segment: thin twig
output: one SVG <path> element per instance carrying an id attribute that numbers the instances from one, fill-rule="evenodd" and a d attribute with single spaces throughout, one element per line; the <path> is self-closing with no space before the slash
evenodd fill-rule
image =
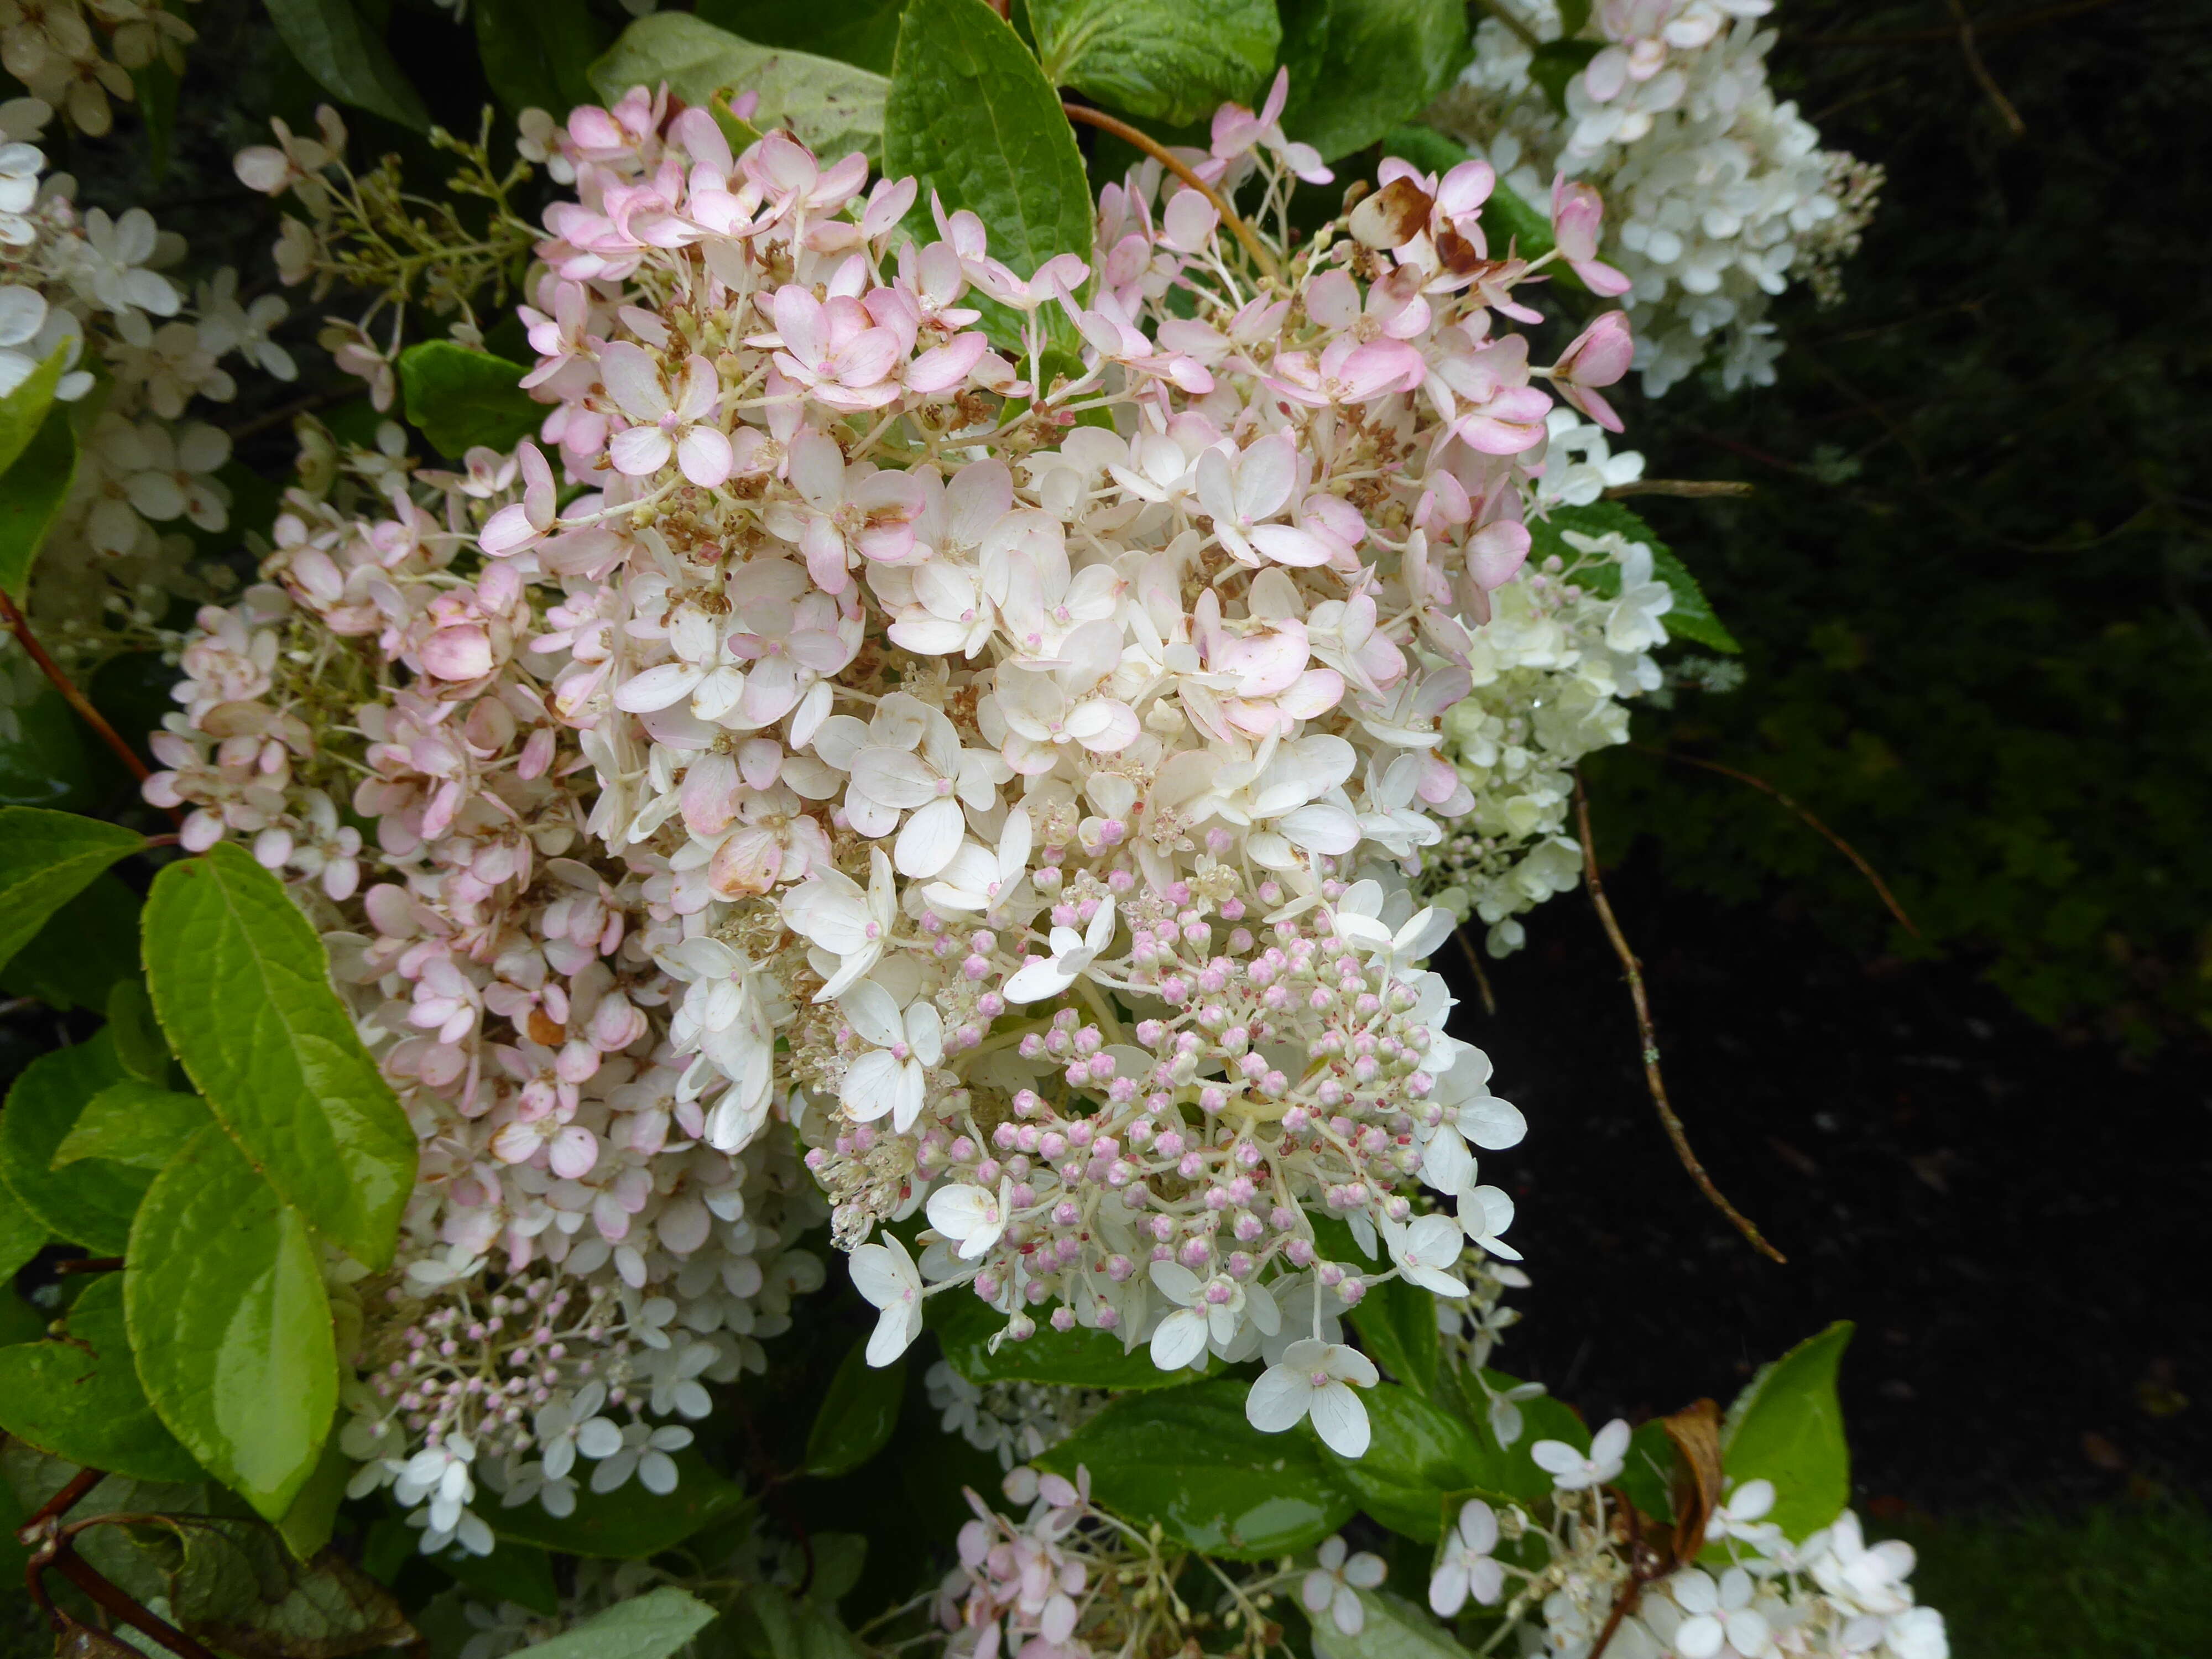
<path id="1" fill-rule="evenodd" d="M 39 642 L 25 616 L 4 592 L 0 592 L 0 617 L 40 671 L 76 712 L 124 763 L 133 776 L 143 785 L 151 775 L 137 753 L 73 683 Z M 172 809 L 172 819 L 181 823 L 180 815 Z"/>
<path id="2" fill-rule="evenodd" d="M 1660 1056 L 1640 963 L 1620 929 L 1601 881 L 1589 815 L 1587 793 L 1578 775 L 1574 789 L 1586 883 L 1602 927 L 1623 968 L 1630 988 L 1642 1046 L 1642 1057 L 1647 1085 L 1661 1121 L 1686 1170 L 1710 1202 L 1727 1217 L 1753 1248 L 1780 1265 L 1787 1258 L 1720 1192 L 1691 1147 L 1685 1127 L 1669 1103 L 1660 1066 Z"/>
<path id="3" fill-rule="evenodd" d="M 235 444 L 351 395 L 351 391 L 340 388 L 315 392 L 223 429 Z"/>
<path id="4" fill-rule="evenodd" d="M 1753 787 L 1777 800 L 1840 851 L 1864 877 L 1899 924 L 1917 939 L 1924 937 L 1881 876 L 1851 845 L 1813 813 L 1774 785 L 1760 778 L 1715 762 L 1646 744 L 1633 744 L 1630 746 L 1641 751 L 1715 772 Z"/>
<path id="5" fill-rule="evenodd" d="M 108 1273 L 121 1270 L 125 1265 L 125 1258 L 118 1256 L 69 1259 L 54 1263 L 53 1271 L 58 1275 Z"/>
<path id="6" fill-rule="evenodd" d="M 1486 14 L 1498 21 L 1533 52 L 1544 44 L 1527 22 L 1522 20 L 1501 0 L 1478 0 L 1480 8 Z"/>
<path id="7" fill-rule="evenodd" d="M 1071 121 L 1090 125 L 1123 140 L 1159 162 L 1188 185 L 1202 192 L 1269 282 L 1279 282 L 1279 269 L 1274 257 L 1252 226 L 1238 216 L 1226 198 L 1164 146 L 1138 129 L 1097 109 L 1063 100 L 1063 108 Z"/>
<path id="8" fill-rule="evenodd" d="M 184 1632 L 154 1614 L 88 1563 L 64 1542 L 48 1562 L 112 1617 L 130 1626 L 185 1659 L 217 1659 L 216 1655 Z M 39 1571 L 34 1554 L 33 1573 Z"/>
<path id="9" fill-rule="evenodd" d="M 1986 66 L 1976 40 L 1974 24 L 1961 0 L 1948 0 L 1948 8 L 1957 24 L 1957 40 L 1971 73 L 2014 138 L 2023 137 L 2027 131 L 2025 122 Z"/>
<path id="10" fill-rule="evenodd" d="M 1603 498 L 1611 499 L 1644 495 L 1694 498 L 1705 497 L 1740 497 L 1751 495 L 1756 488 L 1752 483 L 1739 481 L 1653 479 L 1634 481 L 1607 487 L 1602 492 Z"/>
<path id="11" fill-rule="evenodd" d="M 45 1590 L 43 1575 L 49 1569 L 58 1571 L 111 1617 L 121 1620 L 185 1659 L 217 1659 L 215 1655 L 185 1632 L 156 1616 L 74 1553 L 73 1534 L 110 1517 L 100 1516 L 64 1527 L 64 1516 L 106 1476 L 105 1471 L 88 1467 L 80 1470 L 17 1530 L 15 1537 L 30 1552 L 24 1575 L 30 1598 L 58 1631 L 65 1632 L 76 1622 L 54 1606 Z"/>
<path id="12" fill-rule="evenodd" d="M 28 1547 L 33 1540 L 29 1535 L 56 1524 L 105 1477 L 105 1471 L 85 1467 L 53 1494 L 19 1529 L 18 1538 Z"/>
<path id="13" fill-rule="evenodd" d="M 1495 1018 L 1498 1012 L 1498 1006 L 1493 991 L 1476 951 L 1463 927 L 1455 930 L 1454 937 L 1458 943 L 1475 981 L 1486 1017 Z"/>

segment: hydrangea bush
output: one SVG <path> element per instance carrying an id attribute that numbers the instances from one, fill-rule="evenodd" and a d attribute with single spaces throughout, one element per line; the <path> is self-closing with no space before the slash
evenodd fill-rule
<path id="1" fill-rule="evenodd" d="M 31 1065 L 0 1118 L 8 1265 L 92 1251 L 52 1332 L 0 1347 L 10 1475 L 69 1641 L 117 1620 L 187 1658 L 247 1622 L 257 1652 L 793 1652 L 793 1644 L 980 1659 L 1283 1650 L 1349 1659 L 1515 1641 L 1564 1655 L 1884 1654 L 1941 1659 L 1942 1622 L 1911 1604 L 1909 1551 L 1868 1543 L 1846 1509 L 1833 1381 L 1846 1326 L 1762 1372 L 1725 1419 L 1712 1403 L 1593 1432 L 1539 1385 L 1494 1367 L 1527 1285 L 1501 1179 L 1528 1127 L 1428 959 L 1471 917 L 1496 951 L 1580 866 L 1565 830 L 1575 764 L 1662 684 L 1670 622 L 1724 649 L 1693 580 L 1642 521 L 1605 498 L 1642 471 L 1609 401 L 1636 350 L 1601 258 L 1606 204 L 1562 174 L 1532 206 L 1478 157 L 1428 171 L 1360 155 L 1455 71 L 1464 22 L 1382 40 L 1374 80 L 1299 86 L 1272 4 L 1233 6 L 1195 38 L 1168 11 L 1031 1 L 1027 40 L 979 0 L 911 0 L 885 77 L 687 17 L 645 17 L 588 70 L 603 101 L 517 111 L 514 138 L 433 136 L 447 197 L 422 194 L 398 157 L 356 172 L 326 107 L 312 137 L 281 124 L 237 157 L 240 182 L 288 205 L 273 270 L 360 310 L 324 324 L 358 412 L 301 420 L 300 460 L 246 583 L 176 638 L 173 710 L 118 820 L 0 811 L 1 951 L 35 968 L 143 889 L 139 937 L 87 1039 Z M 120 319 L 105 368 L 79 370 L 44 289 L 0 425 L 72 446 L 72 399 L 152 386 Z M 63 508 L 0 570 L 23 656 L 74 695 L 18 599 L 91 562 Z M 232 280 L 213 279 L 191 361 L 293 366 Z M 88 1526 L 138 1514 L 163 1540 L 94 1557 Z M 118 268 L 132 305 L 178 309 L 167 281 Z M 52 490 L 22 445 L 0 489 Z M 1138 121 L 1211 111 L 1194 144 Z M 63 191 L 29 240 L 76 234 Z"/>

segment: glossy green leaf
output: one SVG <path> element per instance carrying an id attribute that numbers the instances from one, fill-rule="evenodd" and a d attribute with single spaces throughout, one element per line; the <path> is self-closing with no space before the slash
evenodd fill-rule
<path id="1" fill-rule="evenodd" d="M 786 125 L 828 164 L 856 149 L 876 160 L 881 156 L 888 83 L 884 76 L 834 59 L 753 44 L 685 12 L 662 11 L 635 21 L 589 71 L 592 82 L 610 103 L 631 87 L 667 85 L 672 94 L 689 103 L 705 104 L 720 94 L 753 92 L 759 95 L 751 124 L 761 130 Z"/>
<path id="2" fill-rule="evenodd" d="M 521 1650 L 537 1659 L 665 1659 L 683 1648 L 715 1617 L 714 1609 L 678 1588 L 666 1586 L 621 1602 L 577 1624 L 563 1634 Z"/>
<path id="3" fill-rule="evenodd" d="M 850 1348 L 831 1380 L 809 1431 L 805 1462 L 807 1474 L 830 1478 L 858 1468 L 877 1455 L 889 1441 L 898 1417 L 907 1377 L 903 1359 L 881 1370 L 867 1364 L 865 1338 Z"/>
<path id="4" fill-rule="evenodd" d="M 562 120 L 574 106 L 597 101 L 589 68 L 611 42 L 616 33 L 585 0 L 471 0 L 479 60 L 495 94 L 511 112 L 537 106 Z"/>
<path id="5" fill-rule="evenodd" d="M 119 1060 L 133 1078 L 157 1085 L 166 1082 L 173 1057 L 153 1011 L 150 999 L 142 981 L 134 977 L 114 985 L 106 1000 L 107 1027 Z"/>
<path id="6" fill-rule="evenodd" d="M 1659 618 L 1670 634 L 1727 653 L 1739 653 L 1742 647 L 1717 617 L 1693 576 L 1641 516 L 1615 501 L 1602 500 L 1586 505 L 1554 507 L 1547 518 L 1530 522 L 1533 562 L 1557 555 L 1571 563 L 1583 556 L 1563 538 L 1566 531 L 1593 537 L 1615 533 L 1650 548 L 1654 577 L 1666 584 L 1674 595 L 1674 605 Z M 1620 566 L 1607 562 L 1594 568 L 1587 583 L 1592 591 L 1607 598 L 1619 592 Z"/>
<path id="7" fill-rule="evenodd" d="M 1146 1344 L 1127 1352 L 1120 1334 L 1080 1327 L 1062 1334 L 1042 1324 L 1027 1341 L 1003 1340 L 993 1354 L 989 1341 L 1003 1329 L 1006 1321 L 977 1297 L 957 1291 L 930 1299 L 930 1319 L 949 1364 L 966 1379 L 977 1385 L 1008 1381 L 1091 1388 L 1122 1392 L 1177 1387 L 1195 1380 L 1199 1374 L 1186 1369 L 1164 1372 L 1153 1364 Z"/>
<path id="8" fill-rule="evenodd" d="M 441 453 L 457 461 L 472 447 L 482 446 L 505 452 L 536 433 L 548 411 L 518 385 L 527 371 L 522 365 L 443 339 L 414 344 L 400 354 L 398 369 L 406 417 Z"/>
<path id="9" fill-rule="evenodd" d="M 338 100 L 384 117 L 417 132 L 428 131 L 431 124 L 428 111 L 385 44 L 380 31 L 373 27 L 352 0 L 268 0 L 268 12 L 276 32 L 300 65 L 326 92 Z"/>
<path id="10" fill-rule="evenodd" d="M 213 1112 L 280 1195 L 325 1235 L 368 1266 L 380 1267 L 391 1261 L 400 1209 L 412 1187 L 417 1155 L 414 1133 L 329 983 L 325 947 L 276 878 L 230 843 L 219 843 L 204 855 L 167 866 L 155 879 L 144 915 L 144 957 L 155 1006 L 184 1066 Z"/>
<path id="11" fill-rule="evenodd" d="M 1304 1433 L 1263 1434 L 1248 1424 L 1243 1402 L 1250 1384 L 1241 1378 L 1225 1377 L 1164 1392 L 1125 1396 L 1112 1402 L 1069 1438 L 1036 1460 L 1038 1467 L 1073 1477 L 1079 1466 L 1088 1468 L 1096 1500 L 1139 1527 L 1158 1522 L 1169 1535 L 1197 1550 L 1226 1559 L 1255 1559 L 1305 1550 L 1338 1528 L 1358 1506 L 1315 1440 Z"/>
<path id="12" fill-rule="evenodd" d="M 1359 1631 L 1347 1635 L 1332 1622 L 1326 1642 L 1332 1659 L 1469 1659 L 1469 1650 L 1461 1645 L 1426 1610 L 1388 1592 L 1355 1590 L 1364 1613 Z"/>
<path id="13" fill-rule="evenodd" d="M 1729 1408 L 1722 1438 L 1723 1468 L 1732 1486 L 1760 1478 L 1773 1482 L 1777 1498 L 1767 1518 L 1796 1542 L 1834 1520 L 1850 1499 L 1850 1458 L 1836 1383 L 1840 1361 L 1855 1328 L 1850 1322 L 1838 1322 L 1759 1370 Z"/>
<path id="14" fill-rule="evenodd" d="M 130 1234 L 124 1297 L 131 1343 L 148 1396 L 164 1423 L 201 1463 L 271 1520 L 281 1517 L 316 1468 L 337 1404 L 337 1365 L 330 1308 L 321 1279 L 319 1250 L 298 1212 L 283 1202 L 219 1127 L 211 1125 L 190 1141 L 153 1182 Z"/>
<path id="15" fill-rule="evenodd" d="M 1470 55 L 1467 8 L 1457 0 L 1282 0 L 1283 58 L 1291 73 L 1291 91 L 1281 124 L 1290 138 L 1313 144 L 1329 161 L 1366 147 L 1418 113 L 1449 87 Z"/>
<path id="16" fill-rule="evenodd" d="M 499 1539 L 491 1554 L 480 1557 L 459 1547 L 451 1547 L 435 1558 L 440 1567 L 489 1603 L 509 1601 L 550 1617 L 559 1614 L 559 1593 L 550 1554 L 544 1549 L 510 1539 Z M 419 1534 L 406 1529 L 404 1534 L 411 1547 Z"/>
<path id="17" fill-rule="evenodd" d="M 1591 1433 L 1568 1405 L 1546 1394 L 1517 1401 L 1522 1429 L 1510 1447 L 1501 1446 L 1488 1420 L 1483 1394 L 1472 1382 L 1455 1382 L 1467 1405 L 1462 1419 L 1470 1423 L 1481 1451 L 1485 1474 L 1476 1486 L 1528 1505 L 1549 1498 L 1553 1490 L 1552 1475 L 1534 1463 L 1529 1450 L 1537 1441 L 1547 1439 L 1559 1440 L 1587 1452 Z M 1520 1385 L 1522 1380 L 1493 1370 L 1483 1373 L 1492 1389 L 1503 1394 Z"/>
<path id="18" fill-rule="evenodd" d="M 702 0 L 696 9 L 696 16 L 745 40 L 766 46 L 793 50 L 841 61 L 888 76 L 893 61 L 899 21 L 907 0 L 842 0 L 838 4 L 794 4 L 792 0 Z"/>
<path id="19" fill-rule="evenodd" d="M 346 1486 L 359 1466 L 343 1451 L 335 1431 L 326 1439 L 313 1472 L 283 1514 L 273 1524 L 295 1561 L 309 1561 L 329 1544 Z"/>
<path id="20" fill-rule="evenodd" d="M 1447 1498 L 1478 1491 L 1499 1492 L 1503 1461 L 1462 1420 L 1405 1387 L 1385 1382 L 1360 1392 L 1370 1427 L 1370 1444 L 1360 1459 L 1345 1459 L 1322 1447 L 1341 1484 L 1357 1497 L 1361 1509 L 1386 1528 L 1418 1541 L 1433 1543 L 1443 1534 Z"/>
<path id="21" fill-rule="evenodd" d="M 85 1105 L 54 1152 L 50 1164 L 57 1170 L 86 1158 L 104 1159 L 150 1174 L 160 1171 L 191 1138 L 214 1121 L 204 1102 L 196 1095 L 170 1091 L 128 1076 L 100 1090 Z"/>
<path id="22" fill-rule="evenodd" d="M 66 1314 L 63 1336 L 0 1348 L 0 1429 L 65 1461 L 151 1480 L 188 1481 L 202 1478 L 198 1467 L 152 1411 L 135 1370 L 125 1325 L 121 1274 L 107 1273 L 88 1284 Z"/>
<path id="23" fill-rule="evenodd" d="M 63 1012 L 76 1008 L 103 1009 L 115 984 L 139 975 L 139 896 L 111 873 L 97 876 L 83 890 L 61 906 L 0 969 L 0 989 L 10 996 L 30 996 Z"/>
<path id="24" fill-rule="evenodd" d="M 14 467 L 0 478 L 0 588 L 18 602 L 23 599 L 35 561 L 73 489 L 80 449 L 65 407 L 51 408 Z"/>
<path id="25" fill-rule="evenodd" d="M 144 848 L 145 837 L 134 831 L 91 818 L 25 806 L 0 807 L 0 962 L 9 959 L 38 933 L 46 921 L 119 860 Z"/>
<path id="26" fill-rule="evenodd" d="M 89 1100 L 125 1075 L 104 1030 L 86 1042 L 39 1057 L 16 1079 L 0 1112 L 0 1178 L 52 1238 L 72 1240 L 102 1255 L 124 1253 L 134 1215 L 153 1177 L 149 1173 L 102 1158 L 87 1158 L 55 1169 L 52 1160 Z"/>
<path id="27" fill-rule="evenodd" d="M 743 1488 L 714 1470 L 693 1448 L 671 1454 L 681 1477 L 676 1492 L 665 1496 L 651 1493 L 635 1480 L 608 1494 L 579 1491 L 574 1512 L 567 1517 L 552 1517 L 534 1502 L 507 1509 L 485 1504 L 478 1511 L 498 1536 L 566 1553 L 622 1559 L 644 1558 L 673 1547 L 703 1528 L 742 1510 L 749 1502 Z"/>
<path id="28" fill-rule="evenodd" d="M 1045 76 L 1055 86 L 1073 87 L 1106 106 L 1136 117 L 1181 125 L 1209 117 L 1224 101 L 1255 102 L 1255 91 L 1274 66 L 1282 32 L 1273 0 L 1029 0 L 1029 19 Z"/>
<path id="29" fill-rule="evenodd" d="M 1024 277 L 1059 252 L 1091 253 L 1092 202 L 1079 152 L 1056 90 L 1009 25 L 982 0 L 911 0 L 903 18 L 885 112 L 884 171 L 892 177 L 912 173 L 920 180 L 920 211 L 925 215 L 933 191 L 947 210 L 972 210 L 985 225 L 990 253 Z"/>
<path id="30" fill-rule="evenodd" d="M 383 1587 L 332 1552 L 304 1564 L 293 1558 L 275 1528 L 245 1517 L 173 1514 L 161 1518 L 168 1535 L 161 1543 L 172 1615 L 188 1633 L 220 1650 L 246 1656 L 321 1656 L 325 1659 L 404 1647 L 416 1636 L 398 1604 Z"/>
<path id="31" fill-rule="evenodd" d="M 46 1225 L 0 1178 L 0 1297 L 18 1306 L 11 1288 L 6 1284 L 49 1240 L 51 1235 Z"/>
<path id="32" fill-rule="evenodd" d="M 1364 1350 L 1396 1379 L 1426 1397 L 1434 1392 L 1439 1355 L 1440 1334 L 1437 1319 L 1437 1297 L 1429 1291 L 1403 1279 L 1393 1279 L 1373 1288 L 1349 1314 Z"/>
<path id="33" fill-rule="evenodd" d="M 9 472 L 41 428 L 51 409 L 67 357 L 66 346 L 58 346 L 47 359 L 33 368 L 26 377 L 0 399 L 0 476 Z"/>

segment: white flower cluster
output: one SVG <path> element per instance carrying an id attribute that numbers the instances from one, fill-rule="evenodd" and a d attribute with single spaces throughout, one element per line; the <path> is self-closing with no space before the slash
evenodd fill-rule
<path id="1" fill-rule="evenodd" d="M 1003 1469 L 1032 1460 L 1070 1435 L 1107 1402 L 1108 1395 L 1096 1390 L 1019 1382 L 1000 1382 L 978 1385 L 963 1376 L 948 1362 L 940 1360 L 933 1364 L 924 1378 L 930 1406 L 940 1413 L 940 1428 L 947 1434 L 957 1433 L 974 1448 L 996 1455 Z"/>
<path id="2" fill-rule="evenodd" d="M 111 100 L 132 102 L 137 94 L 131 72 L 161 62 L 173 72 L 183 69 L 183 47 L 197 37 L 190 26 L 156 0 L 0 0 L 0 64 L 40 101 L 62 112 L 70 125 L 93 137 L 108 132 L 112 124 Z"/>
<path id="3" fill-rule="evenodd" d="M 1662 618 L 1674 602 L 1671 589 L 1654 577 L 1651 550 L 1616 534 L 1590 538 L 1568 530 L 1562 537 L 1576 558 L 1549 557 L 1493 596 L 1493 615 L 1469 661 L 1474 690 L 1443 715 L 1444 750 L 1465 781 L 1474 805 L 1445 823 L 1443 842 L 1423 853 L 1422 891 L 1462 921 L 1477 917 L 1486 926 L 1486 947 L 1500 957 L 1521 947 L 1526 936 L 1517 916 L 1581 881 L 1582 847 L 1566 831 L 1577 764 L 1589 753 L 1629 738 L 1628 699 L 1660 688 L 1662 673 L 1650 653 L 1668 639 Z M 1632 452 L 1612 455 L 1601 430 L 1554 410 L 1544 476 L 1536 487 L 1536 508 L 1588 505 L 1606 486 L 1641 477 L 1643 459 Z"/>
<path id="4" fill-rule="evenodd" d="M 76 182 L 67 174 L 44 176 L 47 160 L 33 141 L 52 115 L 43 101 L 21 98 L 0 106 L 0 396 L 13 392 L 58 351 L 64 362 L 56 397 L 74 405 L 104 381 L 106 395 L 79 441 L 78 473 L 34 570 L 30 612 L 49 651 L 79 670 L 131 640 L 151 644 L 172 594 L 206 595 L 189 568 L 194 546 L 183 525 L 217 532 L 228 526 L 231 495 L 216 474 L 230 458 L 231 439 L 193 414 L 194 402 L 228 403 L 238 390 L 226 357 L 283 380 L 295 377 L 294 362 L 269 336 L 288 312 L 273 295 L 241 302 L 235 270 L 221 269 L 192 295 L 163 271 L 184 257 L 185 245 L 140 206 L 115 216 L 75 204 Z"/>
<path id="5" fill-rule="evenodd" d="M 1777 36 L 1758 26 L 1772 0 L 1599 0 L 1576 39 L 1598 50 L 1565 84 L 1564 114 L 1530 73 L 1535 58 L 1529 40 L 1494 16 L 1479 24 L 1475 61 L 1429 118 L 1470 144 L 1531 201 L 1543 198 L 1556 172 L 1596 184 L 1618 216 L 1601 252 L 1633 283 L 1627 300 L 1646 392 L 1657 396 L 1713 356 L 1725 386 L 1771 383 L 1781 346 L 1765 314 L 1792 280 L 1808 280 L 1825 301 L 1836 295 L 1835 265 L 1856 249 L 1881 182 L 1881 169 L 1820 147 L 1820 135 L 1790 102 L 1774 99 L 1764 61 Z M 1554 0 L 1503 0 L 1536 41 L 1559 40 L 1563 21 Z"/>

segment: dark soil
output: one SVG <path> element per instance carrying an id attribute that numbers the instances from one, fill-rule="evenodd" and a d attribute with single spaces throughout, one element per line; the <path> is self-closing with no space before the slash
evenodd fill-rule
<path id="1" fill-rule="evenodd" d="M 1595 1421 L 1664 1413 L 1703 1395 L 1727 1401 L 1761 1362 L 1838 1318 L 1858 1325 L 1842 1377 L 1858 1501 L 1880 1514 L 2072 1504 L 2154 1490 L 2212 1492 L 2212 1297 L 2205 1290 L 2206 1197 L 2212 1190 L 2212 1075 L 2200 1050 L 2130 1065 L 2109 1047 L 2063 1042 L 1976 981 L 1972 964 L 1863 962 L 1779 905 L 1730 910 L 1661 884 L 1653 860 L 1633 856 L 1607 879 L 1620 925 L 1644 961 L 1671 1097 L 1713 1179 L 1790 1258 L 1785 1267 L 1759 1258 L 1697 1192 L 1669 1147 L 1644 1088 L 1627 988 L 1584 895 L 1565 896 L 1528 919 L 1529 949 L 1488 969 L 1500 1012 L 1485 1018 L 1455 950 L 1437 960 L 1463 1000 L 1455 1028 L 1492 1054 L 1497 1090 L 1524 1109 L 1532 1129 L 1522 1148 L 1483 1160 L 1521 1206 L 1512 1234 L 1535 1281 L 1498 1363 L 1544 1381 Z"/>

